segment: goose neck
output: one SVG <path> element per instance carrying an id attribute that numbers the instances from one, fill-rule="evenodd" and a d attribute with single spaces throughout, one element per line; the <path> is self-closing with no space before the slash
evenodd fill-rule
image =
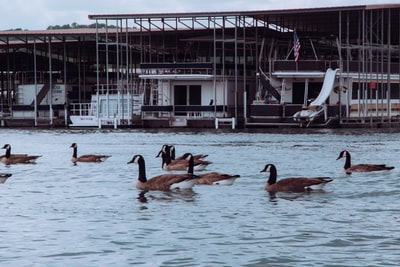
<path id="1" fill-rule="evenodd" d="M 270 175 L 268 180 L 268 184 L 273 185 L 271 184 L 275 184 L 277 180 L 277 171 L 275 167 L 273 165 L 270 169 Z"/>
<path id="2" fill-rule="evenodd" d="M 138 179 L 141 182 L 145 183 L 147 181 L 146 174 L 145 166 L 145 162 L 143 158 L 140 158 L 138 161 L 139 170 Z"/>
<path id="3" fill-rule="evenodd" d="M 6 150 L 5 154 L 6 158 L 10 158 L 11 154 L 11 148 L 9 145 L 6 149 Z"/>
<path id="4" fill-rule="evenodd" d="M 344 168 L 346 169 L 351 167 L 351 157 L 349 153 L 348 152 L 346 156 Z"/>
<path id="5" fill-rule="evenodd" d="M 169 165 L 171 162 L 171 157 L 166 153 L 162 153 L 162 166 L 164 166 L 164 164 Z"/>
<path id="6" fill-rule="evenodd" d="M 76 158 L 77 158 L 77 147 L 73 147 L 73 156 L 71 157 Z"/>
<path id="7" fill-rule="evenodd" d="M 190 156 L 188 164 L 188 174 L 192 174 L 193 176 L 194 172 L 194 161 L 193 156 Z"/>

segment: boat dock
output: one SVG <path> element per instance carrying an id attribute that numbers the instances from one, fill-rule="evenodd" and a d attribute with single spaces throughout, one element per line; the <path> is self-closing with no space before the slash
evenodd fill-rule
<path id="1" fill-rule="evenodd" d="M 190 12 L 166 14 L 98 14 L 88 15 L 95 28 L 75 28 L 55 30 L 0 31 L 0 113 L 1 127 L 70 127 L 114 128 L 131 127 L 154 128 L 207 128 L 300 127 L 398 127 L 400 114 L 400 4 L 383 4 L 299 9 L 219 12 Z"/>

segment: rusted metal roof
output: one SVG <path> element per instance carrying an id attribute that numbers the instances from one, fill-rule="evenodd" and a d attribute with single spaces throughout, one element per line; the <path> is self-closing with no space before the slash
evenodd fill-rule
<path id="1" fill-rule="evenodd" d="M 96 33 L 103 35 L 108 34 L 115 34 L 118 30 L 115 28 L 110 28 L 112 27 L 108 28 L 84 28 L 62 29 L 40 30 L 18 30 L 0 31 L 0 36 L 69 36 L 74 35 L 72 36 L 89 35 L 96 35 Z M 137 32 L 137 29 L 128 29 L 128 31 L 133 32 Z M 119 31 L 122 29 L 118 29 Z M 126 31 L 124 28 L 124 32 Z"/>

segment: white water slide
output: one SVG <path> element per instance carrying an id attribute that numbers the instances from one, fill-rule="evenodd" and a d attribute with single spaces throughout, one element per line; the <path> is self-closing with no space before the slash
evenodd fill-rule
<path id="1" fill-rule="evenodd" d="M 315 100 L 310 103 L 310 105 L 302 109 L 301 111 L 297 112 L 293 115 L 293 119 L 298 122 L 307 122 L 309 124 L 320 115 L 325 111 L 326 113 L 326 107 L 325 103 L 328 98 L 333 90 L 335 81 L 336 75 L 339 69 L 332 70 L 334 69 L 329 68 L 326 72 L 322 88 L 319 94 Z"/>
<path id="2" fill-rule="evenodd" d="M 334 69 L 329 68 L 326 72 L 322 88 L 319 95 L 318 96 L 313 102 L 311 102 L 309 106 L 318 106 L 323 105 L 328 98 L 331 93 L 333 89 L 336 75 L 339 69 L 332 70 Z"/>

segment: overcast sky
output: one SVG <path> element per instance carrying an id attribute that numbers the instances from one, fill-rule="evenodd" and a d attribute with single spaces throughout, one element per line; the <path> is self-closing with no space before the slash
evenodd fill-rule
<path id="1" fill-rule="evenodd" d="M 88 14 L 121 14 L 154 13 L 192 12 L 229 11 L 286 9 L 340 6 L 374 4 L 391 3 L 399 3 L 399 0 L 335 0 L 331 1 L 311 0 L 296 1 L 274 0 L 12 0 L 0 0 L 0 9 L 1 13 L 0 26 L 0 30 L 4 30 L 20 28 L 31 30 L 44 30 L 50 25 L 60 25 L 71 24 L 75 22 L 79 24 L 91 24 L 95 22 L 88 19 Z"/>

